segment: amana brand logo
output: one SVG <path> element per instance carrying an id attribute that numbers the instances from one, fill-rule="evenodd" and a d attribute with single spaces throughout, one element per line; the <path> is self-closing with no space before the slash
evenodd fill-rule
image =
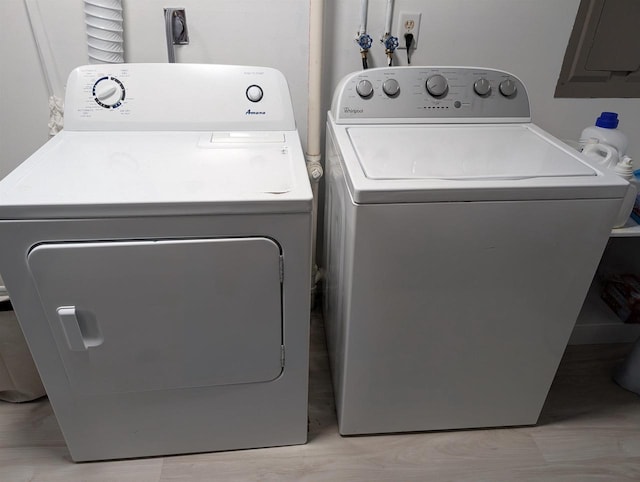
<path id="1" fill-rule="evenodd" d="M 360 109 L 348 107 L 344 107 L 344 113 L 347 114 L 357 114 L 365 112 L 362 110 L 364 109 Z"/>
<path id="2" fill-rule="evenodd" d="M 245 113 L 245 115 L 266 115 L 266 112 L 264 111 L 254 111 L 250 109 L 248 109 Z"/>

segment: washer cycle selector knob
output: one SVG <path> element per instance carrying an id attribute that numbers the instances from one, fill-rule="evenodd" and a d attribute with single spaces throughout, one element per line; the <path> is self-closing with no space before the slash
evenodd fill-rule
<path id="1" fill-rule="evenodd" d="M 93 86 L 92 93 L 95 102 L 102 107 L 108 109 L 115 109 L 121 105 L 125 98 L 125 88 L 121 81 L 114 77 L 106 76 L 97 80 Z"/>
<path id="2" fill-rule="evenodd" d="M 502 95 L 506 97 L 510 97 L 514 95 L 516 93 L 517 89 L 516 83 L 511 79 L 506 79 L 499 84 L 499 89 Z"/>
<path id="3" fill-rule="evenodd" d="M 448 89 L 448 85 L 447 81 L 445 77 L 439 74 L 436 74 L 429 77 L 426 82 L 426 89 L 431 96 L 437 97 L 441 97 L 445 95 Z"/>
<path id="4" fill-rule="evenodd" d="M 400 89 L 399 82 L 395 79 L 392 78 L 385 80 L 383 84 L 383 89 L 384 93 L 390 97 L 394 97 L 395 96 L 399 93 Z"/>
<path id="5" fill-rule="evenodd" d="M 360 97 L 365 98 L 366 98 L 370 97 L 373 93 L 373 87 L 370 81 L 365 79 L 366 80 L 360 80 L 356 86 L 356 91 Z"/>
<path id="6" fill-rule="evenodd" d="M 258 102 L 262 99 L 264 94 L 262 89 L 260 86 L 256 85 L 252 85 L 247 88 L 246 93 L 247 98 L 252 102 Z"/>
<path id="7" fill-rule="evenodd" d="M 474 84 L 474 90 L 478 95 L 483 96 L 487 96 L 491 91 L 491 86 L 489 82 L 486 78 L 479 78 Z"/>

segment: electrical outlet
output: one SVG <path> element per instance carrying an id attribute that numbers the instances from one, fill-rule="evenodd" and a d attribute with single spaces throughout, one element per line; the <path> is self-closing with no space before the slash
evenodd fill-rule
<path id="1" fill-rule="evenodd" d="M 400 12 L 398 19 L 397 29 L 398 31 L 397 36 L 399 43 L 399 49 L 406 49 L 405 34 L 410 33 L 413 35 L 413 39 L 412 50 L 417 49 L 418 45 L 418 40 L 421 16 L 421 13 L 414 13 Z"/>

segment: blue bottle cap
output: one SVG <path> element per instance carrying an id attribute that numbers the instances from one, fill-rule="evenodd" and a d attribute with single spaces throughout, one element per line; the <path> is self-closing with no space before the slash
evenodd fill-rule
<path id="1" fill-rule="evenodd" d="M 619 122 L 618 118 L 618 114 L 614 112 L 602 112 L 600 116 L 597 119 L 595 125 L 602 128 L 613 129 L 617 128 Z"/>

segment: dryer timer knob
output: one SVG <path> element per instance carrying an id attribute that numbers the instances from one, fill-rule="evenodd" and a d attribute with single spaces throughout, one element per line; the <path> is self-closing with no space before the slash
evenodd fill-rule
<path id="1" fill-rule="evenodd" d="M 92 89 L 92 94 L 96 103 L 102 107 L 108 109 L 115 109 L 121 105 L 125 97 L 125 92 L 124 85 L 116 77 L 104 77 L 95 82 Z"/>

